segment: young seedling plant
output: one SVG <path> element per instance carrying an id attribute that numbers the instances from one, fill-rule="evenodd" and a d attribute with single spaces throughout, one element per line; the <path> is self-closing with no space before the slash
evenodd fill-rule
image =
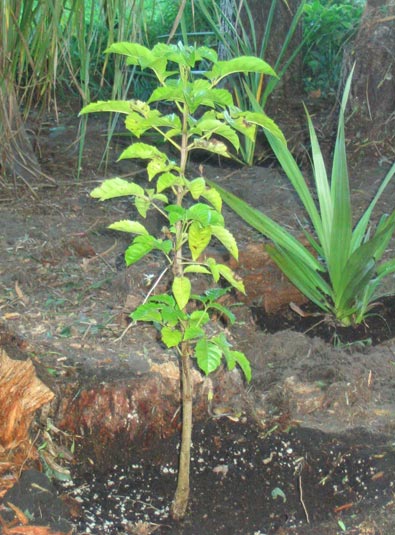
<path id="1" fill-rule="evenodd" d="M 235 317 L 219 300 L 225 290 L 216 287 L 201 295 L 194 295 L 190 278 L 197 274 L 207 274 L 218 284 L 221 277 L 232 287 L 244 293 L 244 285 L 227 265 L 218 262 L 213 258 L 202 259 L 202 254 L 214 237 L 237 259 L 238 253 L 236 241 L 224 224 L 221 197 L 215 189 L 208 187 L 203 177 L 187 179 L 186 170 L 189 153 L 196 149 L 204 149 L 224 157 L 230 157 L 229 145 L 236 151 L 240 148 L 239 134 L 254 137 L 257 124 L 283 141 L 281 132 L 272 120 L 263 113 L 245 112 L 235 107 L 230 92 L 215 86 L 225 77 L 235 73 L 255 72 L 276 75 L 270 66 L 261 59 L 247 56 L 219 62 L 215 51 L 206 47 L 158 44 L 151 50 L 139 44 L 122 42 L 113 45 L 106 51 L 126 55 L 126 64 L 152 70 L 159 83 L 146 103 L 138 100 L 97 102 L 87 105 L 80 113 L 99 112 L 118 112 L 126 115 L 125 126 L 137 139 L 149 131 L 157 132 L 179 155 L 179 162 L 173 161 L 155 146 L 137 141 L 124 150 L 119 159 L 134 158 L 147 160 L 147 175 L 152 187 L 144 188 L 136 183 L 117 178 L 106 180 L 90 194 L 101 201 L 123 196 L 132 196 L 137 212 L 145 219 L 150 208 L 158 210 L 167 221 L 167 225 L 158 236 L 151 235 L 141 222 L 136 220 L 123 220 L 111 224 L 110 228 L 136 235 L 125 253 L 126 265 L 132 265 L 154 250 L 162 252 L 172 277 L 171 290 L 167 293 L 152 295 L 131 313 L 132 320 L 152 323 L 159 328 L 162 343 L 168 348 L 177 352 L 181 362 L 182 431 L 177 488 L 171 509 L 173 519 L 183 519 L 188 505 L 193 393 L 191 373 L 192 359 L 203 373 L 207 375 L 217 370 L 223 358 L 231 371 L 238 364 L 248 381 L 252 378 L 250 366 L 245 354 L 233 349 L 224 332 L 210 336 L 205 329 L 212 311 L 223 315 L 233 324 Z M 161 114 L 159 103 L 171 104 L 175 109 L 175 113 Z M 211 65 L 206 70 L 192 71 L 203 65 Z"/>

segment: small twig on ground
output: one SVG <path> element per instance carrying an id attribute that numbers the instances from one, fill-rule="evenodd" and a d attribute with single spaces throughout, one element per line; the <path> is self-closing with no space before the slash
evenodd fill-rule
<path id="1" fill-rule="evenodd" d="M 307 523 L 310 524 L 310 520 L 308 512 L 306 506 L 304 502 L 303 495 L 302 480 L 301 473 L 298 478 L 299 486 L 300 501 L 302 505 L 306 518 Z"/>
<path id="2" fill-rule="evenodd" d="M 143 301 L 143 304 L 145 304 L 159 283 L 168 270 L 170 266 L 167 266 L 160 274 L 146 295 Z M 119 337 L 114 340 L 116 342 L 121 341 L 125 335 L 129 330 L 131 327 L 136 325 L 138 323 L 135 321 L 133 321 L 126 327 Z"/>

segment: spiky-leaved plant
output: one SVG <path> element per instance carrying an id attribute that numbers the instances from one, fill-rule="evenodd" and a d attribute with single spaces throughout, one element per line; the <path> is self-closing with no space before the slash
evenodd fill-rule
<path id="1" fill-rule="evenodd" d="M 307 114 L 310 135 L 315 189 L 312 193 L 290 150 L 269 132 L 267 137 L 278 160 L 296 192 L 310 220 L 313 232 L 303 231 L 310 245 L 309 249 L 278 223 L 233 194 L 213 184 L 226 203 L 248 223 L 271 240 L 274 244 L 267 246 L 267 250 L 282 271 L 299 290 L 325 313 L 333 317 L 344 326 L 356 325 L 363 322 L 377 303 L 377 299 L 383 296 L 381 286 L 383 279 L 395 272 L 395 261 L 393 257 L 382 260 L 395 231 L 395 210 L 381 216 L 377 224 L 373 224 L 371 218 L 375 206 L 395 174 L 395 163 L 390 168 L 369 205 L 354 226 L 345 141 L 345 110 L 351 85 L 352 71 L 346 83 L 339 114 L 339 121 L 331 172 L 329 178 L 311 117 Z"/>

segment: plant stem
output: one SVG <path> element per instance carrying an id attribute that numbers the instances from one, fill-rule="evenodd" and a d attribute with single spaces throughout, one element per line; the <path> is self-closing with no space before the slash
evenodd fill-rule
<path id="1" fill-rule="evenodd" d="M 181 349 L 181 373 L 182 395 L 182 430 L 177 487 L 171 509 L 171 516 L 176 520 L 182 519 L 185 515 L 188 503 L 190 486 L 190 457 L 192 430 L 192 417 L 193 389 L 191 377 L 191 369 L 189 353 L 189 344 L 183 343 Z"/>
<path id="2" fill-rule="evenodd" d="M 187 341 L 181 344 L 181 379 L 182 401 L 182 428 L 180 452 L 178 477 L 177 486 L 171 510 L 172 517 L 176 520 L 180 520 L 185 516 L 188 503 L 190 488 L 190 457 L 192 429 L 193 387 L 191 378 L 190 345 Z M 183 125 L 182 132 L 180 162 L 180 173 L 184 178 L 188 155 L 188 127 L 187 122 L 189 110 L 185 102 L 182 112 Z M 173 272 L 175 276 L 183 276 L 182 251 L 182 221 L 176 222 L 176 241 L 178 247 L 175 253 L 173 267 Z M 181 185 L 177 191 L 177 204 L 181 206 L 185 191 Z"/>

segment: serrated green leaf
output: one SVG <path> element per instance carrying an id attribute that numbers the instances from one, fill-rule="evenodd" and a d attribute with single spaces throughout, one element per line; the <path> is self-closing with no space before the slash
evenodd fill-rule
<path id="1" fill-rule="evenodd" d="M 234 314 L 226 307 L 220 304 L 221 303 L 216 303 L 212 302 L 210 305 L 210 309 L 218 310 L 216 311 L 220 312 L 220 314 L 224 316 L 229 320 L 230 324 L 234 324 L 235 320 L 236 319 Z"/>
<path id="2" fill-rule="evenodd" d="M 206 311 L 200 310 L 196 311 L 194 311 L 190 314 L 189 318 L 190 326 L 202 326 L 208 323 L 210 319 L 209 315 Z"/>
<path id="3" fill-rule="evenodd" d="M 203 296 L 199 296 L 199 298 L 203 301 L 201 302 L 212 304 L 225 295 L 229 292 L 229 288 L 210 288 L 205 291 Z"/>
<path id="4" fill-rule="evenodd" d="M 156 241 L 155 248 L 161 251 L 166 254 L 169 254 L 173 247 L 173 245 L 172 240 L 168 239 L 166 240 L 156 239 Z"/>
<path id="5" fill-rule="evenodd" d="M 156 88 L 152 93 L 148 101 L 149 103 L 161 101 L 176 102 L 183 102 L 185 98 L 182 86 L 167 85 L 165 86 Z"/>
<path id="6" fill-rule="evenodd" d="M 213 225 L 217 225 L 224 226 L 224 221 L 223 216 L 215 210 L 210 206 L 206 204 L 202 203 L 196 203 L 187 210 L 186 217 L 192 220 L 197 221 L 203 226 Z"/>
<path id="7" fill-rule="evenodd" d="M 149 105 L 144 101 L 137 99 L 132 99 L 128 101 L 130 106 L 131 110 L 138 113 L 140 116 L 144 117 L 148 117 L 149 115 L 154 116 L 160 115 L 160 112 L 157 110 L 151 110 Z"/>
<path id="8" fill-rule="evenodd" d="M 202 337 L 205 333 L 203 329 L 199 327 L 193 326 L 187 327 L 184 333 L 183 341 L 187 341 L 197 339 Z"/>
<path id="9" fill-rule="evenodd" d="M 195 265 L 190 265 L 185 267 L 184 269 L 184 273 L 192 273 L 205 274 L 209 274 L 211 273 L 207 268 L 202 265 L 194 264 Z"/>
<path id="10" fill-rule="evenodd" d="M 233 106 L 233 98 L 231 94 L 228 90 L 224 89 L 213 88 L 208 90 L 206 94 L 206 99 L 201 104 L 212 107 L 216 105 L 224 108 Z"/>
<path id="11" fill-rule="evenodd" d="M 269 133 L 276 137 L 282 144 L 286 146 L 286 140 L 281 130 L 275 122 L 264 113 L 246 111 L 241 114 L 244 122 L 246 121 L 251 124 L 262 127 L 265 133 Z"/>
<path id="12" fill-rule="evenodd" d="M 200 199 L 199 198 L 205 190 L 206 187 L 204 178 L 200 177 L 199 177 L 187 183 L 187 186 L 194 200 Z"/>
<path id="13" fill-rule="evenodd" d="M 145 303 L 136 308 L 130 315 L 131 319 L 135 321 L 141 321 L 161 323 L 162 319 L 160 311 L 157 308 L 155 304 L 151 303 Z"/>
<path id="14" fill-rule="evenodd" d="M 120 220 L 109 225 L 108 228 L 114 230 L 131 233 L 144 235 L 149 233 L 144 226 L 140 223 L 136 221 L 126 220 Z"/>
<path id="15" fill-rule="evenodd" d="M 201 195 L 203 197 L 215 208 L 218 213 L 221 213 L 222 209 L 222 200 L 221 196 L 218 191 L 213 188 L 209 188 L 204 191 Z"/>
<path id="16" fill-rule="evenodd" d="M 152 193 L 151 199 L 154 200 L 159 201 L 166 204 L 168 203 L 168 198 L 165 194 L 159 193 L 154 193 L 153 195 Z"/>
<path id="17" fill-rule="evenodd" d="M 207 264 L 210 270 L 214 281 L 217 282 L 219 281 L 220 275 L 219 266 L 216 262 L 216 260 L 212 258 L 208 258 L 207 260 Z"/>
<path id="18" fill-rule="evenodd" d="M 196 149 L 205 150 L 212 153 L 220 155 L 227 158 L 231 158 L 233 156 L 229 152 L 226 144 L 222 142 L 215 139 L 208 140 L 200 138 L 194 140 L 190 146 L 190 150 Z"/>
<path id="19" fill-rule="evenodd" d="M 227 365 L 229 371 L 231 371 L 235 368 L 236 364 L 235 356 L 234 355 L 232 351 L 228 348 L 226 348 L 223 352 Z"/>
<path id="20" fill-rule="evenodd" d="M 157 181 L 157 186 L 156 184 L 157 192 L 159 193 L 170 187 L 171 187 L 179 183 L 179 177 L 170 172 L 166 172 L 161 174 Z"/>
<path id="21" fill-rule="evenodd" d="M 222 355 L 222 350 L 216 345 L 210 342 L 205 339 L 202 339 L 196 344 L 195 349 L 195 354 L 199 368 L 207 375 L 213 372 L 220 366 Z"/>
<path id="22" fill-rule="evenodd" d="M 151 203 L 149 199 L 145 197 L 136 197 L 134 203 L 137 210 L 140 215 L 144 218 L 146 218 L 147 213 L 150 207 Z"/>
<path id="23" fill-rule="evenodd" d="M 181 320 L 185 319 L 185 315 L 178 307 L 174 302 L 174 306 L 161 306 L 160 308 L 162 315 L 163 323 L 170 327 L 175 327 Z"/>
<path id="24" fill-rule="evenodd" d="M 121 154 L 118 160 L 138 158 L 141 159 L 148 159 L 161 158 L 165 161 L 167 161 L 167 156 L 156 148 L 154 146 L 138 142 L 140 143 L 135 143 L 124 150 Z"/>
<path id="25" fill-rule="evenodd" d="M 161 158 L 155 158 L 148 162 L 147 167 L 147 172 L 149 181 L 152 181 L 153 178 L 160 173 L 166 172 L 169 171 L 169 167 L 173 167 L 169 164 L 169 162 L 160 157 Z"/>
<path id="26" fill-rule="evenodd" d="M 242 370 L 247 381 L 250 382 L 252 377 L 251 366 L 249 361 L 245 355 L 244 353 L 237 351 L 231 351 L 230 354 L 231 352 L 232 359 L 234 359 L 241 369 Z"/>
<path id="27" fill-rule="evenodd" d="M 169 348 L 177 346 L 180 344 L 183 338 L 183 335 L 179 330 L 170 328 L 166 326 L 162 328 L 161 333 L 161 338 L 164 344 Z"/>
<path id="28" fill-rule="evenodd" d="M 187 210 L 181 206 L 175 205 L 170 205 L 166 207 L 165 206 L 165 210 L 168 214 L 169 221 L 171 225 L 175 225 L 177 221 L 183 220 L 186 218 Z"/>
<path id="29" fill-rule="evenodd" d="M 236 260 L 238 259 L 238 248 L 234 236 L 224 227 L 215 225 L 211 225 L 212 234 L 217 238 Z"/>
<path id="30" fill-rule="evenodd" d="M 232 144 L 236 151 L 238 151 L 240 146 L 239 138 L 236 132 L 227 124 L 217 119 L 211 118 L 206 119 L 203 117 L 195 123 L 193 128 L 191 128 L 192 133 L 202 136 L 205 140 L 216 141 L 211 137 L 216 136 L 220 136 L 224 138 Z"/>
<path id="31" fill-rule="evenodd" d="M 90 194 L 91 197 L 96 198 L 102 201 L 114 198 L 125 196 L 144 195 L 144 189 L 140 186 L 134 183 L 117 177 L 117 178 L 108 179 L 104 181 L 101 185 L 95 188 Z"/>
<path id="32" fill-rule="evenodd" d="M 150 235 L 140 235 L 135 238 L 130 246 L 126 249 L 125 254 L 125 259 L 127 266 L 131 265 L 135 263 L 145 256 L 154 249 L 155 245 L 155 239 Z"/>
<path id="33" fill-rule="evenodd" d="M 104 112 L 123 113 L 127 114 L 131 113 L 132 109 L 130 101 L 114 100 L 110 100 L 106 101 L 100 101 L 93 103 L 91 103 L 82 108 L 79 115 L 95 112 Z"/>
<path id="34" fill-rule="evenodd" d="M 140 60 L 144 58 L 147 62 L 153 58 L 153 53 L 146 47 L 138 43 L 126 42 L 118 42 L 110 45 L 105 51 L 105 53 L 115 53 L 127 56 L 130 61 L 135 61 L 135 64 L 138 65 Z"/>
<path id="35" fill-rule="evenodd" d="M 217 267 L 219 272 L 221 276 L 227 280 L 232 286 L 242 293 L 245 294 L 245 290 L 243 282 L 241 280 L 237 279 L 233 271 L 227 266 L 223 264 L 218 264 Z"/>
<path id="36" fill-rule="evenodd" d="M 150 121 L 144 118 L 140 114 L 133 112 L 126 117 L 125 121 L 125 125 L 126 129 L 130 131 L 135 137 L 140 138 L 146 131 L 150 130 L 152 126 Z"/>
<path id="37" fill-rule="evenodd" d="M 178 277 L 178 276 L 174 278 L 172 286 L 172 291 L 178 306 L 182 311 L 186 305 L 189 301 L 191 292 L 191 284 L 190 280 L 186 277 Z"/>
<path id="38" fill-rule="evenodd" d="M 157 249 L 167 254 L 169 253 L 172 247 L 172 242 L 169 240 L 159 240 L 148 234 L 149 235 L 140 235 L 135 238 L 132 243 L 125 252 L 125 261 L 128 266 L 136 262 L 145 256 L 150 252 L 155 249 Z"/>
<path id="39" fill-rule="evenodd" d="M 174 299 L 170 294 L 165 293 L 163 294 L 154 295 L 149 298 L 149 302 L 164 304 L 169 306 L 170 307 L 175 307 L 176 303 Z"/>
<path id="40" fill-rule="evenodd" d="M 210 226 L 204 228 L 198 221 L 193 221 L 188 230 L 188 243 L 191 254 L 193 260 L 197 260 L 201 254 L 205 249 L 209 243 L 211 239 L 211 231 Z"/>
<path id="41" fill-rule="evenodd" d="M 223 78 L 235 73 L 245 73 L 254 72 L 261 73 L 277 77 L 275 71 L 264 61 L 259 58 L 252 56 L 240 56 L 231 60 L 223 61 L 219 61 L 214 64 L 211 71 L 204 73 L 205 76 L 214 83 L 218 83 Z"/>

